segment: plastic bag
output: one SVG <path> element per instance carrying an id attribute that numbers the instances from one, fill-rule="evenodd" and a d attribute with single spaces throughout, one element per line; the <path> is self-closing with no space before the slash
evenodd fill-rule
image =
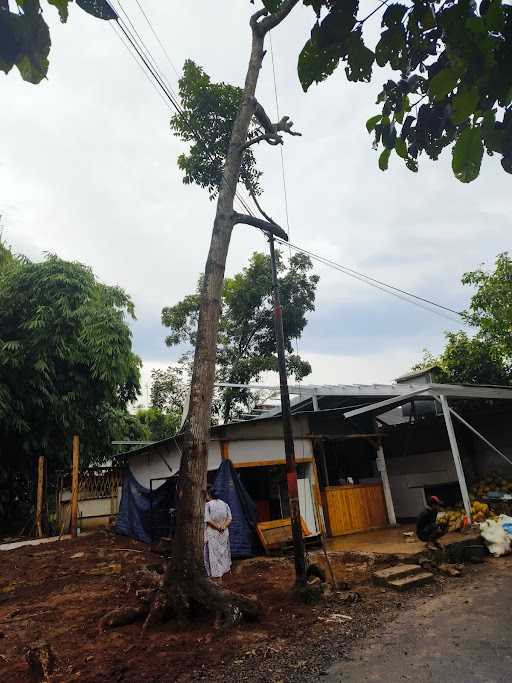
<path id="1" fill-rule="evenodd" d="M 490 552 L 493 556 L 498 557 L 505 555 L 510 552 L 512 539 L 505 530 L 499 521 L 488 520 L 480 524 L 480 532 L 483 539 Z"/>
<path id="2" fill-rule="evenodd" d="M 498 522 L 509 536 L 512 536 L 512 517 L 504 514 L 503 514 L 498 517 Z"/>

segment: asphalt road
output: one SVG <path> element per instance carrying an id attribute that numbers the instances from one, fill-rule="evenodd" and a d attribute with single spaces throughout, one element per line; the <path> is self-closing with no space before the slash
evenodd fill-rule
<path id="1" fill-rule="evenodd" d="M 404 609 L 403 613 L 377 633 L 361 643 L 349 659 L 336 664 L 321 680 L 333 683 L 373 682 L 399 683 L 404 680 L 419 683 L 512 683 L 512 562 L 510 558 L 488 561 L 488 572 L 481 574 L 482 580 L 478 585 L 464 581 L 458 586 L 451 585 L 449 591 L 433 597 L 410 609 Z"/>

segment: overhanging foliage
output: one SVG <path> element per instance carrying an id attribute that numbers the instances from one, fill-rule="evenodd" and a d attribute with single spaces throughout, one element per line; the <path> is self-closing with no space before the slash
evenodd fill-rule
<path id="1" fill-rule="evenodd" d="M 8 74 L 15 65 L 25 81 L 36 84 L 45 78 L 48 71 L 51 42 L 49 30 L 43 15 L 40 0 L 14 0 L 19 12 L 11 12 L 9 8 L 9 0 L 0 0 L 0 70 Z M 95 17 L 106 20 L 116 19 L 117 15 L 106 0 L 76 0 L 76 4 L 85 11 Z M 48 4 L 53 6 L 57 9 L 62 23 L 68 20 L 69 5 L 73 0 L 48 0 Z"/>
<path id="2" fill-rule="evenodd" d="M 455 177 L 465 183 L 473 181 L 479 174 L 484 153 L 499 155 L 503 170 L 512 173 L 512 7 L 504 0 L 435 0 L 415 0 L 397 3 L 377 2 L 369 15 L 361 17 L 358 0 L 303 0 L 304 5 L 311 7 L 316 16 L 310 37 L 299 56 L 298 73 L 304 90 L 324 80 L 343 63 L 347 80 L 368 82 L 374 78 L 374 65 L 398 72 L 395 78 L 387 80 L 377 99 L 382 111 L 367 121 L 368 131 L 374 135 L 374 148 L 379 150 L 379 168 L 386 171 L 392 152 L 396 153 L 411 171 L 417 171 L 419 157 L 423 154 L 436 161 L 445 148 L 452 147 L 452 166 Z M 364 31 L 368 21 L 381 13 L 382 17 L 378 40 L 369 47 Z M 277 11 L 283 0 L 263 0 L 269 11 Z"/>

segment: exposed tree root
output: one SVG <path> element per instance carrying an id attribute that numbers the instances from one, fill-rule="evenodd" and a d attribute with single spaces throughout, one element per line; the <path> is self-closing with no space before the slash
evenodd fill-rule
<path id="1" fill-rule="evenodd" d="M 130 624 L 144 620 L 150 610 L 149 604 L 145 604 L 137 607 L 129 607 L 116 609 L 109 612 L 103 616 L 99 623 L 99 630 L 103 631 L 109 628 L 113 628 Z"/>
<path id="2" fill-rule="evenodd" d="M 260 608 L 256 600 L 223 588 L 206 577 L 198 576 L 185 586 L 179 583 L 172 586 L 170 591 L 161 590 L 154 601 L 145 623 L 145 629 L 162 622 L 173 616 L 179 619 L 188 618 L 192 612 L 205 611 L 216 614 L 216 623 L 226 629 L 233 627 L 243 620 L 254 621 L 260 616 Z"/>

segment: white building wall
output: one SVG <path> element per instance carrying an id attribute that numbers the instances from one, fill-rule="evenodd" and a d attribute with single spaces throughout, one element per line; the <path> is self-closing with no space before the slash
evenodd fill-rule
<path id="1" fill-rule="evenodd" d="M 173 476 L 178 474 L 180 463 L 180 453 L 174 444 L 163 449 L 158 450 L 151 450 L 147 453 L 129 456 L 128 462 L 131 471 L 138 483 L 149 489 L 151 479 Z M 233 464 L 281 460 L 285 461 L 284 442 L 278 439 L 258 440 L 228 441 L 229 456 Z M 222 461 L 220 441 L 215 440 L 210 442 L 208 454 L 208 471 L 217 470 Z M 308 439 L 295 439 L 295 453 L 297 462 L 313 457 L 312 442 Z M 153 488 L 157 488 L 164 482 L 153 482 Z M 172 470 L 172 475 L 169 470 L 169 466 Z"/>
<path id="2" fill-rule="evenodd" d="M 229 442 L 229 456 L 234 464 L 241 463 L 260 462 L 278 460 L 285 460 L 284 440 L 276 440 L 254 439 L 256 440 L 232 441 Z M 313 457 L 312 441 L 304 439 L 294 439 L 296 461 L 299 462 L 303 459 Z"/>

